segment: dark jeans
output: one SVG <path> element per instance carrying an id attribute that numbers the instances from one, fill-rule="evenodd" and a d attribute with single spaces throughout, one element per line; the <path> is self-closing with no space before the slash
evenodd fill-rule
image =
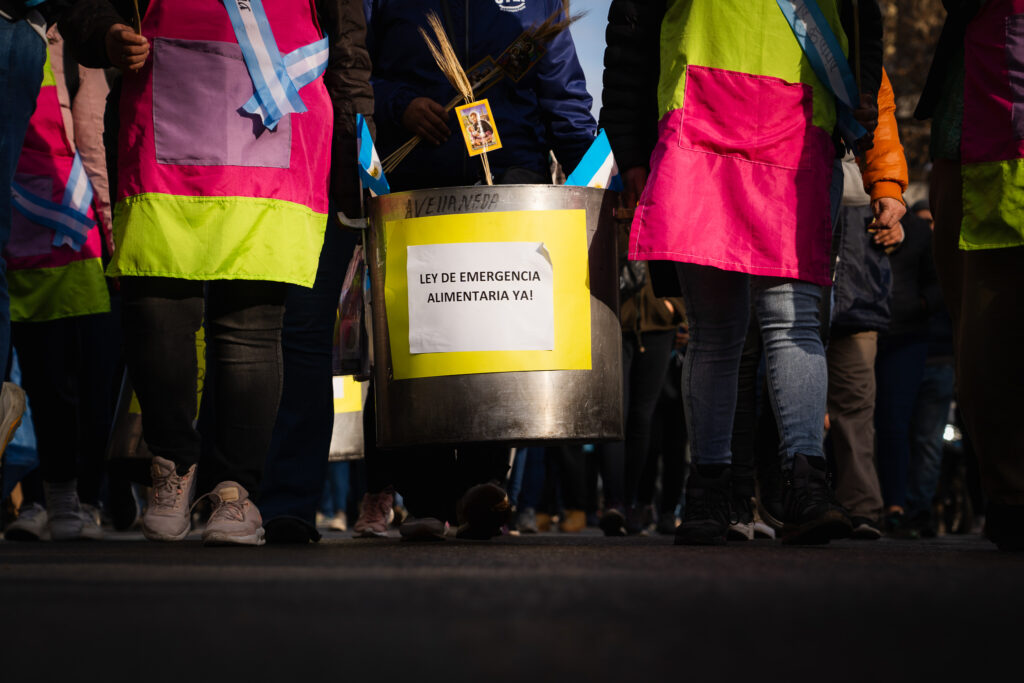
<path id="1" fill-rule="evenodd" d="M 908 515 L 930 510 L 941 477 L 945 426 L 948 422 L 950 405 L 953 399 L 954 379 L 952 363 L 937 363 L 926 365 L 914 408 L 911 430 L 911 459 L 906 501 Z"/>
<path id="2" fill-rule="evenodd" d="M 240 483 L 251 495 L 258 491 L 281 393 L 282 377 L 281 329 L 287 285 L 275 282 L 220 280 L 207 283 L 170 278 L 122 277 L 124 335 L 126 362 L 142 411 L 143 431 L 151 453 L 174 462 L 182 473 L 202 458 L 203 480 L 214 484 L 228 480 Z M 206 445 L 193 425 L 197 411 L 197 363 L 195 335 L 204 321 L 205 312 L 206 369 L 202 420 Z"/>
<path id="3" fill-rule="evenodd" d="M 539 508 L 546 513 L 554 515 L 559 513 L 559 508 L 566 510 L 583 510 L 587 507 L 586 492 L 586 457 L 581 446 L 577 445 L 547 447 L 545 451 L 545 475 L 543 492 Z"/>
<path id="4" fill-rule="evenodd" d="M 876 384 L 875 425 L 876 431 L 876 455 L 884 505 L 905 507 L 910 459 L 910 428 L 917 394 L 920 386 L 928 351 L 928 342 L 924 336 L 907 336 L 891 337 L 881 336 L 875 364 Z"/>
<path id="5" fill-rule="evenodd" d="M 12 341 L 17 351 L 22 373 L 22 385 L 31 401 L 42 477 L 47 482 L 67 482 L 77 478 L 80 498 L 85 502 L 96 505 L 99 498 L 105 462 L 105 453 L 120 381 L 120 335 L 116 316 L 112 312 L 40 322 L 16 322 L 12 324 Z"/>
<path id="6" fill-rule="evenodd" d="M 650 447 L 653 417 L 669 363 L 676 330 L 642 332 L 642 346 L 634 333 L 626 333 L 622 336 L 623 356 L 624 412 L 626 416 L 625 441 L 606 445 L 604 449 L 611 451 L 620 450 L 624 452 L 624 501 L 629 507 L 637 504 L 641 479 L 647 463 Z"/>
<path id="7" fill-rule="evenodd" d="M 659 475 L 661 484 L 658 504 L 659 516 L 674 514 L 682 499 L 686 470 L 686 453 L 687 437 L 685 420 L 681 418 L 684 410 L 681 395 L 682 356 L 671 357 L 667 374 L 663 382 L 652 423 L 652 434 L 647 465 L 639 487 L 637 505 L 644 506 L 653 504 Z"/>
<path id="8" fill-rule="evenodd" d="M 288 285 L 281 342 L 284 366 L 284 378 L 281 399 L 266 464 L 259 506 L 264 519 L 286 516 L 299 518 L 311 525 L 315 525 L 315 512 L 323 494 L 334 421 L 331 357 L 335 319 L 346 269 L 359 236 L 328 224 L 313 289 Z"/>
<path id="9" fill-rule="evenodd" d="M 0 101 L 3 109 L 0 115 L 0 253 L 5 248 L 10 237 L 12 216 L 12 202 L 11 187 L 28 124 L 35 107 L 42 79 L 42 70 L 46 56 L 46 44 L 25 20 L 10 22 L 0 16 Z M 6 372 L 10 350 L 10 324 L 9 297 L 6 276 L 6 264 L 0 255 L 0 359 Z"/>

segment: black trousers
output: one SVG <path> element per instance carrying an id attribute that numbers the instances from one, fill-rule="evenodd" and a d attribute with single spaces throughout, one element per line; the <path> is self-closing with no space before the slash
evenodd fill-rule
<path id="1" fill-rule="evenodd" d="M 67 482 L 77 478 L 80 497 L 85 503 L 96 504 L 99 498 L 105 462 L 105 452 L 117 396 L 120 374 L 120 350 L 118 322 L 113 312 L 38 322 L 12 322 L 12 343 L 17 352 L 22 374 L 22 385 L 28 395 L 36 434 L 42 480 L 55 483 Z M 25 485 L 26 498 L 41 503 L 38 487 Z"/>
<path id="2" fill-rule="evenodd" d="M 255 496 L 259 486 L 280 399 L 282 384 L 281 332 L 287 286 L 276 282 L 219 280 L 208 283 L 170 278 L 122 277 L 123 317 L 126 364 L 142 408 L 143 433 L 151 453 L 175 462 L 181 474 L 202 458 L 202 481 L 214 484 L 227 480 L 238 482 Z M 196 429 L 198 364 L 195 338 L 205 318 L 206 364 L 204 402 L 213 413 L 202 420 L 206 444 Z"/>

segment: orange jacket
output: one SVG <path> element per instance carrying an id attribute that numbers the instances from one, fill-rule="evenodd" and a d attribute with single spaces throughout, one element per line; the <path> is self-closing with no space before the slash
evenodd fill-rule
<path id="1" fill-rule="evenodd" d="M 864 154 L 863 180 L 865 189 L 871 196 L 872 201 L 887 197 L 903 201 L 902 195 L 909 183 L 909 174 L 904 150 L 900 142 L 895 113 L 895 101 L 893 89 L 884 68 L 878 96 L 878 125 L 874 133 L 874 147 Z"/>

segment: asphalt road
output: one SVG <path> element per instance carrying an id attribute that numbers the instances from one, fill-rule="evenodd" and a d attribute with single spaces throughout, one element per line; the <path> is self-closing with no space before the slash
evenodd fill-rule
<path id="1" fill-rule="evenodd" d="M 105 542 L 70 544 L 0 542 L 0 681 L 183 681 L 232 680 L 315 681 L 659 681 L 756 680 L 871 681 L 1022 680 L 1024 645 L 1024 554 L 1006 555 L 975 535 L 920 541 L 835 542 L 827 547 L 793 548 L 765 540 L 716 548 L 673 547 L 669 537 L 609 539 L 589 533 L 507 537 L 490 542 L 455 541 L 426 544 L 351 539 L 345 534 L 331 534 L 317 547 L 203 548 L 194 537 L 175 545 L 147 543 L 134 534 L 113 535 Z"/>

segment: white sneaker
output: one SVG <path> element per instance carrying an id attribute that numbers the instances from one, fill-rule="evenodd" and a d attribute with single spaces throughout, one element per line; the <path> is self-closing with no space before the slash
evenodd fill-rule
<path id="1" fill-rule="evenodd" d="M 80 515 L 82 519 L 82 529 L 81 538 L 88 540 L 102 540 L 104 535 L 102 528 L 101 515 L 100 510 L 91 504 L 82 503 L 80 507 Z"/>
<path id="2" fill-rule="evenodd" d="M 21 422 L 26 406 L 25 394 L 21 387 L 11 382 L 3 382 L 0 392 L 0 460 L 7 446 Z"/>
<path id="3" fill-rule="evenodd" d="M 214 508 L 202 536 L 203 544 L 208 545 L 263 545 L 265 532 L 262 526 L 262 520 L 259 510 L 248 498 L 248 493 L 245 488 L 235 482 L 225 481 L 217 485 L 214 490 L 204 496 L 213 500 Z"/>
<path id="4" fill-rule="evenodd" d="M 47 525 L 48 518 L 46 510 L 40 503 L 31 503 L 21 507 L 17 518 L 7 526 L 4 532 L 5 539 L 12 541 L 30 541 L 49 540 L 49 533 Z"/>
<path id="5" fill-rule="evenodd" d="M 52 541 L 96 540 L 103 538 L 95 510 L 91 505 L 87 511 L 80 502 L 77 491 L 77 482 L 73 480 L 65 483 L 55 483 L 43 482 L 47 506 L 47 524 Z"/>
<path id="6" fill-rule="evenodd" d="M 147 539 L 159 541 L 180 541 L 189 534 L 191 523 L 190 510 L 196 484 L 196 466 L 192 465 L 184 475 L 177 474 L 175 462 L 154 455 L 151 465 L 152 486 L 148 496 L 148 503 L 142 517 L 142 531 Z"/>
<path id="7" fill-rule="evenodd" d="M 347 531 L 347 516 L 345 512 L 339 510 L 327 523 L 327 527 L 332 530 L 341 531 Z"/>

